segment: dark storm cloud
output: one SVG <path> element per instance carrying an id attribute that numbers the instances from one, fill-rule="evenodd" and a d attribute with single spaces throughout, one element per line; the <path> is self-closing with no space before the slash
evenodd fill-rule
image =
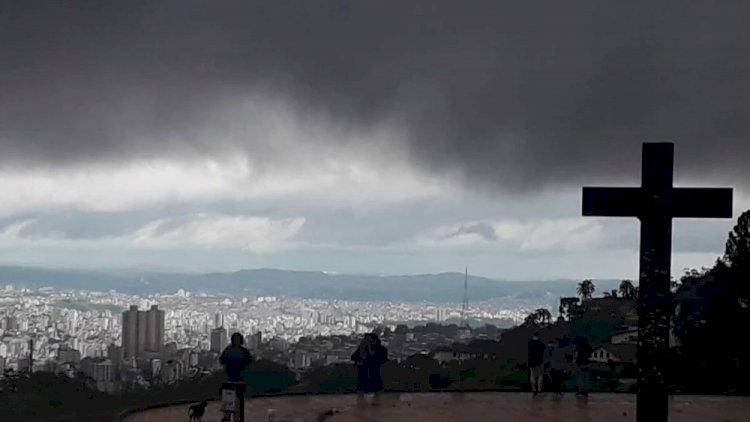
<path id="1" fill-rule="evenodd" d="M 745 29 L 750 3 L 735 1 L 713 5 L 708 2 L 494 1 L 335 1 L 16 2 L 0 1 L 0 156 L 4 165 L 27 163 L 50 165 L 169 156 L 212 155 L 238 150 L 255 157 L 264 153 L 262 133 L 254 133 L 256 115 L 216 118 L 219 107 L 260 92 L 285 100 L 302 120 L 326 115 L 346 139 L 347 130 L 363 132 L 391 123 L 406 131 L 405 148 L 412 163 L 435 173 L 457 172 L 479 186 L 529 191 L 550 185 L 606 182 L 637 174 L 641 140 L 677 140 L 678 176 L 742 183 L 748 177 L 750 70 L 750 32 Z M 218 136 L 206 127 L 226 131 Z"/>

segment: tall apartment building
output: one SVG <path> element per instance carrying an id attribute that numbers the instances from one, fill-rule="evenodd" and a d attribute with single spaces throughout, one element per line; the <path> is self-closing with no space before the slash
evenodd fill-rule
<path id="1" fill-rule="evenodd" d="M 124 311 L 122 315 L 122 340 L 123 354 L 126 359 L 137 355 L 138 351 L 138 315 L 139 311 L 137 305 L 131 305 L 128 311 Z"/>
<path id="2" fill-rule="evenodd" d="M 153 305 L 150 310 L 146 312 L 146 319 L 147 323 L 145 351 L 148 352 L 161 352 L 164 347 L 165 323 L 165 314 L 163 310 L 158 310 L 157 305 Z"/>
<path id="3" fill-rule="evenodd" d="M 220 327 L 211 330 L 210 339 L 210 350 L 221 354 L 227 345 L 227 331 L 224 327 Z"/>
<path id="4" fill-rule="evenodd" d="M 95 381 L 114 381 L 114 373 L 113 366 L 111 360 L 107 359 L 100 362 L 95 363 L 94 366 L 93 377 Z"/>
<path id="5" fill-rule="evenodd" d="M 124 346 L 118 346 L 114 344 L 109 344 L 107 351 L 107 357 L 111 360 L 113 364 L 118 365 L 123 362 L 124 356 Z"/>
<path id="6" fill-rule="evenodd" d="M 128 359 L 132 357 L 141 357 L 148 353 L 156 353 L 161 352 L 164 346 L 164 326 L 165 316 L 163 310 L 158 310 L 157 305 L 152 305 L 149 311 L 140 311 L 136 305 L 131 305 L 128 311 L 124 311 L 122 315 L 122 343 L 124 358 Z"/>
<path id="7" fill-rule="evenodd" d="M 69 347 L 68 345 L 61 345 L 58 350 L 57 359 L 58 363 L 68 363 L 72 364 L 76 366 L 80 363 L 81 357 L 80 351 Z"/>
<path id="8" fill-rule="evenodd" d="M 255 351 L 259 350 L 262 344 L 262 335 L 261 331 L 258 331 L 254 334 L 248 335 L 249 339 L 246 339 L 247 347 L 251 350 Z"/>

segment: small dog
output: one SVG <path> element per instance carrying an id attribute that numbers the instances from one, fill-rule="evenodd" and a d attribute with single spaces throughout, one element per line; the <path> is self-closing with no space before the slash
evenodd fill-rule
<path id="1" fill-rule="evenodd" d="M 318 414 L 317 422 L 324 422 L 330 417 L 340 412 L 339 411 L 338 409 L 333 408 L 328 410 L 327 410 Z"/>
<path id="2" fill-rule="evenodd" d="M 202 403 L 191 405 L 188 410 L 189 420 L 191 422 L 201 422 L 207 406 L 207 402 L 205 401 L 200 402 Z"/>

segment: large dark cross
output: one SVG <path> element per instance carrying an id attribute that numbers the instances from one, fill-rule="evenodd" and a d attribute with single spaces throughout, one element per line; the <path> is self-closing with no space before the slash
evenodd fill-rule
<path id="1" fill-rule="evenodd" d="M 640 235 L 640 264 L 638 306 L 638 344 L 637 349 L 638 385 L 636 414 L 638 422 L 652 421 L 659 422 L 668 421 L 668 387 L 666 378 L 667 362 L 669 351 L 669 322 L 672 312 L 670 288 L 670 272 L 672 229 L 672 218 L 732 218 L 732 188 L 673 188 L 673 143 L 643 143 L 642 179 L 640 188 L 605 188 L 583 187 L 582 211 L 584 216 L 636 217 L 641 221 Z"/>

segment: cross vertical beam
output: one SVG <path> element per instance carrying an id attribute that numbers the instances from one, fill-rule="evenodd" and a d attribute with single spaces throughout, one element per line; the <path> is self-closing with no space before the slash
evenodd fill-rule
<path id="1" fill-rule="evenodd" d="M 674 143 L 643 143 L 642 180 L 640 188 L 583 188 L 582 212 L 584 216 L 637 217 L 641 222 L 640 235 L 639 292 L 637 308 L 639 317 L 637 357 L 638 365 L 637 421 L 667 422 L 668 418 L 668 386 L 666 375 L 669 350 L 669 322 L 672 311 L 670 285 L 672 218 L 678 217 L 699 218 L 732 218 L 732 189 L 722 188 L 673 188 L 673 163 Z"/>
<path id="2" fill-rule="evenodd" d="M 636 410 L 637 420 L 644 420 L 644 415 L 648 415 L 650 420 L 665 422 L 668 418 L 668 387 L 665 373 L 669 348 L 670 283 L 672 227 L 673 165 L 673 144 L 644 144 L 642 160 L 642 194 L 649 204 L 640 212 L 640 250 L 639 293 L 637 306 L 639 331 L 637 353 L 639 383 Z"/>

